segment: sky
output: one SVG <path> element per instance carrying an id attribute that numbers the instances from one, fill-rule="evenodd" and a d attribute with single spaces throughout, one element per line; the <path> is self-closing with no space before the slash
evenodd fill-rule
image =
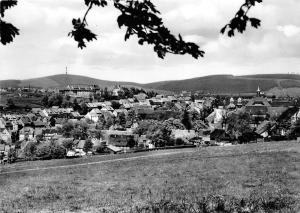
<path id="1" fill-rule="evenodd" d="M 205 52 L 205 57 L 197 60 L 189 55 L 177 55 L 167 54 L 164 60 L 158 58 L 152 46 L 146 45 L 141 46 L 133 36 L 125 42 L 124 38 L 125 28 L 119 29 L 116 19 L 120 13 L 110 2 L 107 8 L 93 8 L 87 18 L 89 24 L 88 28 L 98 35 L 98 40 L 86 44 L 87 48 L 82 50 L 77 47 L 77 43 L 67 35 L 72 29 L 71 19 L 82 17 L 86 9 L 83 0 L 20 0 L 17 6 L 6 11 L 5 20 L 12 23 L 20 29 L 20 35 L 15 38 L 14 42 L 4 46 L 0 44 L 0 80 L 9 79 L 27 79 L 65 73 L 65 69 L 67 65 L 69 74 L 82 75 L 105 80 L 128 81 L 143 83 L 158 81 L 184 79 L 209 75 L 222 74 L 243 75 L 269 73 L 300 73 L 300 0 L 265 0 L 250 11 L 249 15 L 262 20 L 262 26 L 258 29 L 248 27 L 246 33 L 230 38 L 220 34 L 220 30 L 234 15 L 244 0 L 151 0 L 161 13 L 165 26 L 169 28 L 174 35 L 181 34 L 185 40 L 197 43 Z"/>

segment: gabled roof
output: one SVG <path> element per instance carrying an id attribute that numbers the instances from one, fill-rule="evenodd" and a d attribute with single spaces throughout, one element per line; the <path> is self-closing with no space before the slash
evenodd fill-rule
<path id="1" fill-rule="evenodd" d="M 93 114 L 101 114 L 101 111 L 97 108 L 93 109 L 88 113 Z"/>
<path id="2" fill-rule="evenodd" d="M 268 99 L 266 99 L 262 97 L 256 97 L 250 100 L 249 101 L 246 105 L 246 107 L 253 106 L 264 106 L 269 107 L 271 106 L 267 100 Z"/>
<path id="3" fill-rule="evenodd" d="M 277 122 L 281 122 L 282 121 L 291 119 L 292 116 L 296 114 L 299 110 L 297 107 L 291 107 L 289 108 L 285 111 L 278 117 Z"/>
<path id="4" fill-rule="evenodd" d="M 122 150 L 122 149 L 113 145 L 107 145 L 107 148 L 115 152 L 121 152 Z"/>
<path id="5" fill-rule="evenodd" d="M 78 150 L 79 149 L 83 149 L 85 144 L 85 140 L 80 140 L 77 145 Z"/>
<path id="6" fill-rule="evenodd" d="M 261 134 L 267 131 L 269 128 L 271 124 L 271 122 L 266 120 L 264 121 L 259 125 L 258 126 L 255 132 L 258 134 Z"/>

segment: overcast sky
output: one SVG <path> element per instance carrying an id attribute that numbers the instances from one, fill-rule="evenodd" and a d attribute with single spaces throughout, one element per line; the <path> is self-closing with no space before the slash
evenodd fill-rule
<path id="1" fill-rule="evenodd" d="M 138 45 L 137 40 L 133 37 L 125 43 L 124 38 L 125 29 L 119 29 L 116 20 L 119 13 L 111 4 L 105 8 L 94 8 L 88 16 L 89 27 L 98 35 L 98 40 L 87 44 L 87 48 L 82 50 L 77 47 L 77 43 L 66 34 L 72 29 L 71 18 L 82 17 L 86 9 L 83 0 L 20 0 L 17 6 L 7 11 L 5 19 L 11 22 L 20 29 L 21 36 L 17 36 L 14 42 L 5 46 L 0 46 L 0 79 L 26 79 L 64 73 L 67 65 L 70 73 L 108 80 L 147 82 L 176 79 L 181 79 L 216 74 L 229 74 L 238 75 L 264 73 L 300 73 L 300 0 L 264 0 L 263 4 L 254 8 L 249 15 L 262 19 L 262 25 L 258 30 L 249 27 L 245 33 L 231 38 L 219 34 L 220 29 L 230 20 L 244 0 L 152 0 L 161 12 L 165 25 L 175 34 L 179 33 L 188 41 L 196 42 L 206 52 L 205 57 L 196 60 L 189 55 L 185 56 L 179 56 L 168 54 L 164 60 L 158 58 L 152 47 L 147 45 L 142 46 Z"/>

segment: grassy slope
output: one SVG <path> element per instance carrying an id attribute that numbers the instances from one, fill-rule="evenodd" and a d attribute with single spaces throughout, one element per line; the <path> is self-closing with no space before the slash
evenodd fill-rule
<path id="1" fill-rule="evenodd" d="M 19 83 L 19 86 L 27 86 L 29 85 L 37 87 L 53 88 L 56 87 L 63 87 L 67 84 L 75 84 L 73 85 L 80 84 L 98 85 L 101 87 L 109 87 L 113 86 L 117 84 L 126 85 L 138 85 L 136 86 L 140 85 L 135 83 L 129 82 L 118 82 L 102 80 L 97 79 L 84 76 L 76 75 L 68 75 L 68 78 L 63 74 L 59 75 L 56 75 L 39 78 L 23 80 Z"/>
<path id="2" fill-rule="evenodd" d="M 206 92 L 217 93 L 244 93 L 256 91 L 259 84 L 262 90 L 267 90 L 278 85 L 273 79 L 248 79 L 241 77 L 237 77 L 229 75 L 220 75 L 218 76 L 210 76 L 190 79 L 184 80 L 175 81 L 161 82 L 150 84 L 146 84 L 145 86 L 150 88 L 154 88 L 164 90 L 171 90 L 178 91 L 187 90 L 192 91 L 201 90 Z"/>
<path id="3" fill-rule="evenodd" d="M 18 173 L 14 174 L 0 175 L 0 210 L 11 212 L 19 210 L 24 212 L 41 210 L 58 211 L 87 211 L 94 212 L 99 209 L 103 209 L 119 211 L 129 209 L 133 206 L 145 206 L 149 200 L 154 201 L 161 200 L 165 195 L 176 201 L 185 198 L 191 200 L 197 197 L 201 197 L 206 194 L 225 194 L 240 197 L 247 197 L 255 185 L 280 187 L 291 191 L 296 197 L 300 195 L 300 158 L 299 154 L 300 144 L 292 143 L 265 143 L 240 146 L 205 148 L 191 152 L 172 155 L 125 161 L 84 166 Z M 96 161 L 109 158 L 116 158 L 148 154 L 153 153 L 140 153 L 131 155 L 113 156 L 104 156 L 87 159 L 63 160 L 31 162 L 15 164 L 12 168 L 5 168 L 6 171 L 47 166 L 60 165 L 90 161 Z"/>
<path id="4" fill-rule="evenodd" d="M 1 80 L 0 83 L 0 87 L 18 87 L 18 86 L 21 82 L 21 80 Z"/>
<path id="5" fill-rule="evenodd" d="M 258 74 L 254 75 L 248 75 L 242 76 L 240 77 L 251 78 L 259 78 L 276 79 L 287 79 L 296 80 L 300 80 L 300 75 L 292 74 Z"/>

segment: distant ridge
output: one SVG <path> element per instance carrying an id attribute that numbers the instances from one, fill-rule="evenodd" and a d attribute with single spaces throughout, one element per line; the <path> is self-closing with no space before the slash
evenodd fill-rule
<path id="1" fill-rule="evenodd" d="M 0 81 L 0 86 L 3 87 L 26 87 L 30 85 L 31 87 L 48 88 L 61 88 L 66 86 L 66 75 L 64 74 L 57 74 L 59 75 L 55 75 L 37 78 L 21 80 L 4 80 Z M 74 85 L 81 85 L 79 84 L 86 85 L 98 85 L 101 87 L 110 87 L 118 84 L 131 86 L 139 86 L 139 84 L 132 82 L 126 82 L 110 81 L 97 79 L 79 75 L 72 75 L 68 74 L 67 77 L 69 82 Z"/>
<path id="2" fill-rule="evenodd" d="M 166 91 L 179 92 L 184 90 L 191 91 L 201 91 L 207 93 L 230 94 L 249 93 L 256 92 L 258 84 L 263 91 L 268 91 L 274 89 L 271 91 L 280 91 L 288 88 L 299 89 L 300 87 L 300 75 L 292 74 L 270 74 L 248 75 L 243 76 L 223 75 L 214 75 L 195 78 L 180 80 L 164 81 L 145 84 L 141 84 L 133 82 L 107 81 L 78 75 L 68 75 L 69 81 L 73 84 L 93 84 L 98 85 L 103 88 L 106 87 L 111 87 L 117 85 L 141 87 L 143 88 Z M 49 88 L 58 88 L 66 86 L 65 74 L 61 74 L 59 75 L 55 75 L 38 78 L 22 80 L 6 80 L 0 81 L 0 87 L 22 87 L 27 86 Z"/>

